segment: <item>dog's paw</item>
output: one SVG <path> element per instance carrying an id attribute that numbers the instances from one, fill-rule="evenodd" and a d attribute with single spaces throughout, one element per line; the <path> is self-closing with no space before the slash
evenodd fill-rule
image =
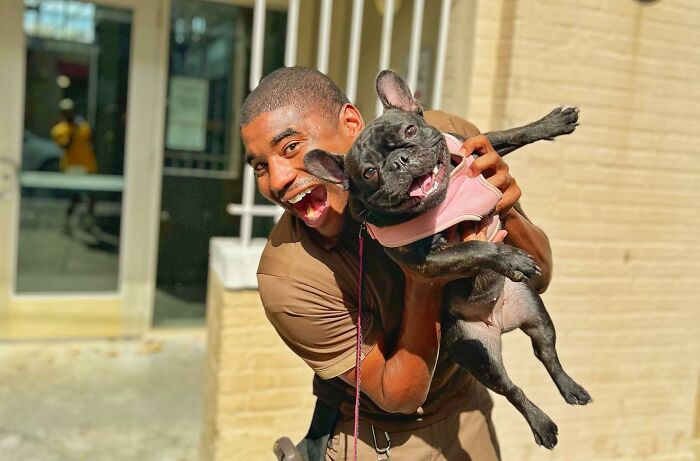
<path id="1" fill-rule="evenodd" d="M 546 126 L 547 134 L 546 139 L 551 140 L 558 136 L 572 133 L 578 125 L 578 120 L 579 110 L 575 107 L 557 107 L 542 119 Z"/>
<path id="2" fill-rule="evenodd" d="M 555 447 L 558 441 L 557 437 L 558 433 L 558 427 L 552 420 L 543 413 L 530 425 L 532 430 L 537 444 L 551 450 Z"/>
<path id="3" fill-rule="evenodd" d="M 495 271 L 507 277 L 515 282 L 523 282 L 536 275 L 541 275 L 541 270 L 537 265 L 533 257 L 524 251 L 508 245 L 499 245 L 498 250 L 499 254 L 496 259 L 496 266 Z"/>
<path id="4" fill-rule="evenodd" d="M 561 387 L 560 391 L 566 402 L 572 405 L 585 405 L 592 401 L 590 394 L 581 386 L 573 380 L 570 380 Z"/>

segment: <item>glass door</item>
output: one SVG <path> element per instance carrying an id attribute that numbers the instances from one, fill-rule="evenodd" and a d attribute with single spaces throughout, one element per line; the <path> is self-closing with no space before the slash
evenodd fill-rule
<path id="1" fill-rule="evenodd" d="M 165 66 L 164 40 L 159 15 L 165 14 L 165 2 L 129 0 L 86 2 L 70 0 L 28 0 L 2 3 L 0 17 L 0 64 L 10 71 L 0 76 L 0 102 L 5 102 L 0 143 L 0 221 L 4 223 L 0 253 L 0 337 L 115 336 L 138 333 L 149 325 L 156 236 L 159 174 L 158 168 L 162 128 Z"/>
<path id="2" fill-rule="evenodd" d="M 248 93 L 248 82 L 254 9 L 252 1 L 230 0 L 205 1 L 197 0 L 172 0 L 170 15 L 167 112 L 165 129 L 159 243 L 153 323 L 157 327 L 186 327 L 203 324 L 205 317 L 205 303 L 209 262 L 209 242 L 212 237 L 239 236 L 241 219 L 226 212 L 228 203 L 241 201 L 245 160 L 239 133 L 239 109 Z M 283 65 L 288 2 L 272 1 L 267 4 L 265 22 L 264 75 Z M 254 219 L 252 233 L 254 237 L 266 238 L 274 223 L 272 216 Z M 258 195 L 255 203 L 269 203 Z"/>

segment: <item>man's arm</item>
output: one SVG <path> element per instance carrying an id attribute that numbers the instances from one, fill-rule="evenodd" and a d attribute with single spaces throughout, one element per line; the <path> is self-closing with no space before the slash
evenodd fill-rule
<path id="1" fill-rule="evenodd" d="M 439 320 L 442 288 L 430 280 L 419 279 L 409 274 L 405 277 L 404 304 L 400 329 L 390 344 L 385 338 L 378 317 L 363 313 L 363 330 L 362 391 L 380 407 L 389 412 L 413 412 L 425 401 L 437 360 L 440 341 L 440 325 Z M 328 293 L 318 287 L 328 287 L 334 280 L 312 286 L 285 275 L 280 276 L 258 273 L 258 284 L 266 315 L 286 344 L 324 380 L 339 376 L 354 387 L 356 312 L 353 305 L 348 305 L 343 295 L 335 292 Z"/>
<path id="2" fill-rule="evenodd" d="M 515 180 L 510 174 L 508 166 L 493 148 L 485 136 L 480 135 L 467 139 L 464 143 L 462 148 L 467 156 L 476 152 L 479 156 L 470 166 L 469 176 L 481 174 L 502 192 L 503 196 L 496 206 L 496 211 L 505 219 L 505 229 L 509 232 L 504 242 L 521 249 L 532 255 L 541 270 L 541 275 L 534 277 L 530 280 L 531 285 L 540 293 L 544 292 L 548 286 L 552 275 L 552 256 L 549 241 L 545 233 L 531 222 L 524 213 L 518 202 L 521 195 L 521 191 Z"/>
<path id="3" fill-rule="evenodd" d="M 505 220 L 505 228 L 508 232 L 505 242 L 526 251 L 534 257 L 541 270 L 541 275 L 530 279 L 531 286 L 541 293 L 546 290 L 551 280 L 553 263 L 550 244 L 546 234 L 538 227 L 532 223 L 522 210 L 518 202 L 521 195 L 521 191 L 514 178 L 510 175 L 508 166 L 492 147 L 486 138 L 482 136 L 476 126 L 460 117 L 441 111 L 425 111 L 426 121 L 441 131 L 446 132 L 453 132 L 468 138 L 463 145 L 472 153 L 478 154 L 479 158 L 474 161 L 470 168 L 472 175 L 483 174 L 486 179 L 503 193 L 503 198 L 499 202 L 496 209 Z"/>
<path id="4" fill-rule="evenodd" d="M 508 232 L 505 243 L 515 246 L 529 253 L 535 258 L 536 262 L 541 269 L 541 275 L 530 278 L 530 285 L 540 293 L 542 293 L 547 289 L 552 277 L 553 264 L 551 247 L 548 239 L 545 233 L 537 226 L 532 223 L 525 214 L 517 201 L 505 216 L 505 228 Z"/>
<path id="5" fill-rule="evenodd" d="M 421 406 L 427 397 L 437 361 L 441 336 L 440 325 L 440 314 L 442 286 L 423 279 L 419 279 L 407 274 L 404 296 L 404 307 L 400 331 L 395 344 L 387 344 L 384 337 L 378 336 L 376 345 L 361 362 L 361 389 L 368 396 L 383 410 L 393 413 L 413 413 Z M 355 386 L 355 368 L 341 375 L 342 379 Z"/>

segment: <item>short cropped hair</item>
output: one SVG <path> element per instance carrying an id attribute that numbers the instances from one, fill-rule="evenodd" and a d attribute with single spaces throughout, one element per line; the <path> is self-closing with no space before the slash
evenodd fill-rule
<path id="1" fill-rule="evenodd" d="M 259 84 L 248 96 L 242 105 L 240 117 L 240 127 L 244 127 L 256 117 L 263 113 L 272 111 L 288 105 L 293 105 L 302 110 L 312 108 L 328 118 L 331 122 L 335 121 L 343 105 L 350 102 L 347 97 L 330 78 L 316 70 L 299 66 L 277 69 L 261 80 Z"/>

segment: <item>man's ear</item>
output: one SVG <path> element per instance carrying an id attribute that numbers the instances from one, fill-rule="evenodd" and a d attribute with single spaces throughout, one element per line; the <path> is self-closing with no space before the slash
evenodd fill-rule
<path id="1" fill-rule="evenodd" d="M 349 179 L 344 169 L 345 156 L 340 154 L 333 154 L 319 149 L 315 149 L 304 155 L 304 163 L 308 172 L 322 180 L 339 185 L 346 191 L 349 187 Z"/>
<path id="2" fill-rule="evenodd" d="M 392 108 L 423 115 L 423 108 L 416 98 L 412 94 L 410 89 L 405 81 L 394 71 L 388 69 L 380 72 L 376 80 L 376 91 L 384 107 L 384 112 Z"/>
<path id="3" fill-rule="evenodd" d="M 343 105 L 339 114 L 339 123 L 341 127 L 345 129 L 346 134 L 353 140 L 357 137 L 364 127 L 364 122 L 360 112 L 352 103 L 347 103 Z"/>

